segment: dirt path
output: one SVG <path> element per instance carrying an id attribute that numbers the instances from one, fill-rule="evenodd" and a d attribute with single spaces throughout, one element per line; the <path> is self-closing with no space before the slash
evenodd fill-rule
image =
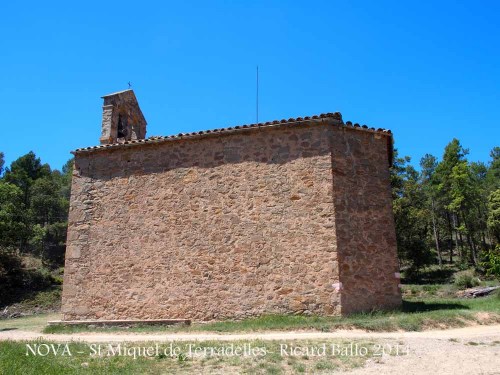
<path id="1" fill-rule="evenodd" d="M 402 356 L 386 356 L 378 358 L 370 359 L 365 367 L 348 372 L 349 375 L 368 374 L 440 374 L 500 374 L 500 325 L 493 326 L 475 326 L 457 329 L 416 332 L 367 332 L 359 330 L 344 330 L 332 332 L 275 332 L 222 334 L 214 333 L 167 333 L 163 334 L 119 333 L 85 333 L 63 334 L 43 334 L 31 331 L 13 330 L 0 331 L 0 340 L 31 340 L 38 339 L 57 342 L 80 341 L 93 343 L 124 342 L 136 342 L 155 341 L 159 342 L 178 341 L 195 341 L 214 340 L 219 341 L 252 340 L 275 340 L 279 341 L 298 340 L 318 340 L 339 339 L 368 340 L 381 343 L 408 345 L 410 354 Z"/>
<path id="2" fill-rule="evenodd" d="M 500 340 L 500 325 L 475 326 L 463 328 L 416 332 L 368 332 L 354 329 L 350 330 L 340 330 L 333 332 L 300 331 L 276 332 L 234 333 L 206 333 L 202 332 L 182 333 L 110 333 L 90 332 L 66 334 L 49 334 L 15 329 L 0 331 L 0 340 L 34 340 L 38 339 L 59 342 L 75 341 L 92 342 L 134 342 L 155 341 L 159 342 L 172 341 L 206 341 L 210 340 L 227 341 L 252 340 L 309 340 L 342 339 L 405 339 L 409 338 L 422 339 L 477 339 L 484 336 L 493 337 Z"/>
<path id="3" fill-rule="evenodd" d="M 409 354 L 405 356 L 388 356 L 377 359 L 369 359 L 364 367 L 350 371 L 348 375 L 368 375 L 372 374 L 381 375 L 392 375 L 413 374 L 418 375 L 431 374 L 435 375 L 486 374 L 491 375 L 500 373 L 500 343 L 498 335 L 488 336 L 475 336 L 469 337 L 465 335 L 460 339 L 452 338 L 451 339 L 421 338 L 412 337 L 404 339 L 404 343 L 410 348 Z"/>
<path id="4" fill-rule="evenodd" d="M 361 330 L 340 330 L 332 332 L 300 331 L 249 333 L 229 333 L 225 334 L 197 332 L 189 333 L 108 333 L 91 332 L 66 334 L 45 334 L 37 332 L 13 329 L 13 330 L 0 331 L 0 340 L 33 340 L 38 339 L 59 342 L 75 341 L 92 342 L 140 342 L 151 341 L 158 342 L 181 341 L 206 341 L 210 340 L 223 341 L 258 340 L 309 340 L 332 339 L 439 339 L 478 339 L 488 336 L 500 341 L 500 324 L 490 326 L 474 326 L 456 329 L 423 331 L 419 332 L 368 332 Z"/>

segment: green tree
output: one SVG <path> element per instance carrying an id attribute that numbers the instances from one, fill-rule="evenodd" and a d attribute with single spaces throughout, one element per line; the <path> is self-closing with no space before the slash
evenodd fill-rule
<path id="1" fill-rule="evenodd" d="M 439 219 L 438 212 L 439 208 L 437 202 L 437 194 L 436 169 L 438 165 L 437 158 L 427 153 L 420 161 L 420 165 L 422 170 L 421 175 L 423 192 L 426 198 L 434 241 L 434 243 L 438 257 L 439 266 L 441 267 L 443 262 L 440 243 Z"/>
<path id="2" fill-rule="evenodd" d="M 484 254 L 484 260 L 482 263 L 487 275 L 490 275 L 500 279 L 500 245 L 497 245 L 496 248 L 490 250 Z"/>
<path id="3" fill-rule="evenodd" d="M 50 275 L 45 268 L 38 270 L 29 269 L 23 266 L 22 258 L 20 253 L 29 253 L 42 259 L 44 266 L 54 266 L 58 267 L 63 264 L 64 257 L 72 166 L 71 159 L 63 168 L 63 173 L 56 170 L 52 171 L 48 164 L 42 164 L 40 160 L 32 151 L 13 162 L 0 180 L 0 305 L 17 300 L 25 293 L 46 288 L 51 282 Z M 3 154 L 1 154 L 0 162 L 3 168 Z"/>
<path id="4" fill-rule="evenodd" d="M 469 164 L 472 181 L 475 204 L 469 207 L 469 215 L 471 216 L 472 224 L 475 229 L 477 237 L 477 242 L 481 244 L 481 249 L 487 249 L 491 247 L 493 242 L 488 232 L 487 226 L 488 208 L 488 198 L 490 190 L 488 184 L 488 166 L 481 162 L 472 162 Z"/>
<path id="5" fill-rule="evenodd" d="M 43 225 L 47 225 L 59 221 L 64 221 L 66 217 L 66 212 L 67 206 L 61 196 L 61 187 L 57 182 L 56 178 L 51 175 L 46 177 L 40 178 L 34 181 L 30 190 L 30 206 L 33 216 L 34 222 Z"/>
<path id="6" fill-rule="evenodd" d="M 489 190 L 492 191 L 500 188 L 500 147 L 494 147 L 490 153 L 491 160 L 488 167 L 486 179 Z"/>
<path id="7" fill-rule="evenodd" d="M 10 221 L 9 228 L 15 228 L 11 230 L 18 235 L 17 249 L 24 253 L 31 253 L 41 257 L 46 263 L 54 266 L 61 262 L 63 258 L 66 236 L 67 218 L 69 206 L 69 197 L 72 168 L 72 160 L 68 161 L 63 168 L 63 174 L 57 170 L 52 171 L 48 164 L 42 164 L 41 159 L 31 152 L 14 161 L 6 171 L 2 181 L 16 188 L 20 194 L 16 197 L 21 200 L 13 205 L 23 208 L 23 215 L 18 215 L 15 220 Z"/>
<path id="8" fill-rule="evenodd" d="M 4 164 L 5 163 L 4 158 L 4 153 L 2 152 L 0 152 L 0 176 L 2 175 Z"/>
<path id="9" fill-rule="evenodd" d="M 74 168 L 74 158 L 70 158 L 65 164 L 62 168 L 61 182 L 62 190 L 61 192 L 63 197 L 67 199 L 69 202 L 70 196 L 71 186 L 73 170 Z"/>
<path id="10" fill-rule="evenodd" d="M 25 225 L 25 208 L 23 202 L 23 194 L 20 188 L 14 185 L 1 180 L 0 181 L 0 247 L 6 248 L 9 247 L 17 247 L 19 244 L 22 238 L 26 236 L 27 229 Z"/>
<path id="11" fill-rule="evenodd" d="M 453 198 L 451 194 L 453 180 L 452 176 L 454 167 L 465 160 L 465 156 L 468 154 L 468 150 L 463 148 L 458 139 L 453 139 L 445 148 L 442 161 L 437 166 L 435 175 L 438 193 L 437 198 L 437 204 L 444 209 L 444 215 L 449 238 L 450 250 L 450 262 L 452 261 L 453 251 L 453 241 L 454 239 L 455 249 L 459 256 L 461 261 L 465 261 L 462 252 L 463 242 L 462 233 L 459 229 L 461 226 L 460 218 L 454 211 L 449 208 Z"/>
<path id="12" fill-rule="evenodd" d="M 62 262 L 64 254 L 65 246 L 67 222 L 67 217 L 69 206 L 69 202 L 65 195 L 65 191 L 69 191 L 66 180 L 59 171 L 53 171 L 51 175 L 35 180 L 30 190 L 30 210 L 34 226 L 32 228 L 32 235 L 29 241 L 31 252 L 38 254 L 47 265 L 55 265 Z"/>
<path id="13" fill-rule="evenodd" d="M 477 224 L 477 217 L 473 211 L 479 202 L 478 187 L 473 178 L 469 164 L 465 161 L 461 161 L 453 167 L 450 177 L 451 184 L 450 189 L 450 196 L 451 200 L 448 207 L 453 214 L 460 219 L 461 225 L 455 229 L 460 232 L 458 233 L 466 237 L 469 249 L 470 261 L 475 267 L 478 263 L 477 256 L 478 251 L 475 237 L 476 231 L 475 220 Z"/>
<path id="14" fill-rule="evenodd" d="M 488 213 L 487 226 L 495 240 L 498 245 L 500 242 L 500 188 L 491 193 L 489 197 L 488 208 Z"/>
<path id="15" fill-rule="evenodd" d="M 19 187 L 23 192 L 23 200 L 25 205 L 28 205 L 30 188 L 34 181 L 39 178 L 50 175 L 51 172 L 49 164 L 42 165 L 40 158 L 38 158 L 31 150 L 30 152 L 14 161 L 9 168 L 7 168 L 4 176 L 4 180 Z"/>
<path id="16" fill-rule="evenodd" d="M 419 181 L 420 177 L 419 173 L 411 166 L 409 157 L 399 158 L 395 152 L 395 160 L 391 172 L 391 179 L 393 195 L 393 208 L 395 220 L 398 250 L 399 258 L 402 266 L 407 269 L 407 273 L 411 276 L 416 275 L 423 266 L 432 263 L 433 259 L 427 240 L 428 234 L 428 214 L 425 204 L 425 196 Z"/>

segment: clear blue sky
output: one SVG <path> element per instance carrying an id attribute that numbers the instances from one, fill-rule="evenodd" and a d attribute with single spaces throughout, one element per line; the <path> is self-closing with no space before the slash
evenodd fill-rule
<path id="1" fill-rule="evenodd" d="M 500 3 L 495 1 L 332 1 L 168 1 L 162 2 L 132 1 L 31 2 L 3 1 L 0 6 L 0 98 L 1 120 L 0 151 L 5 152 L 7 163 L 32 150 L 54 168 L 60 168 L 75 148 L 98 144 L 102 106 L 101 95 L 127 88 L 127 82 L 131 81 L 148 123 L 148 135 L 163 135 L 255 122 L 255 70 L 258 63 L 260 72 L 260 117 L 262 121 L 340 111 L 345 120 L 393 130 L 400 154 L 411 155 L 416 164 L 425 152 L 441 156 L 444 146 L 455 136 L 471 151 L 469 159 L 487 161 L 492 147 L 500 145 Z"/>

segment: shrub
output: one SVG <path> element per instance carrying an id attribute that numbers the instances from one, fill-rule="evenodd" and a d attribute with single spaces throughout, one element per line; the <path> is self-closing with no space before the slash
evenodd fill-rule
<path id="1" fill-rule="evenodd" d="M 10 249 L 0 247 L 0 305 L 6 302 L 13 289 L 18 285 L 22 285 L 23 281 L 22 272 L 23 269 L 21 257 L 14 251 Z"/>
<path id="2" fill-rule="evenodd" d="M 28 269 L 24 267 L 22 259 L 16 251 L 9 249 L 0 247 L 0 306 L 21 300 L 26 295 L 32 292 L 45 289 L 53 284 L 53 279 L 50 273 L 47 269 Z"/>
<path id="3" fill-rule="evenodd" d="M 484 262 L 482 262 L 482 265 L 485 269 L 487 275 L 497 277 L 495 278 L 500 279 L 500 245 L 497 245 L 495 249 L 490 250 L 485 254 L 484 258 Z"/>
<path id="4" fill-rule="evenodd" d="M 457 287 L 465 289 L 465 288 L 469 288 L 480 285 L 480 280 L 475 275 L 473 270 L 464 270 L 466 271 L 461 271 L 456 273 L 454 277 L 454 283 Z"/>

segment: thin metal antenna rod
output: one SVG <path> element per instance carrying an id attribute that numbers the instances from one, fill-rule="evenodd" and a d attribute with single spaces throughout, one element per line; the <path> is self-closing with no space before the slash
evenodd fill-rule
<path id="1" fill-rule="evenodd" d="M 257 64 L 256 73 L 256 122 L 258 125 L 259 113 L 259 68 Z"/>

